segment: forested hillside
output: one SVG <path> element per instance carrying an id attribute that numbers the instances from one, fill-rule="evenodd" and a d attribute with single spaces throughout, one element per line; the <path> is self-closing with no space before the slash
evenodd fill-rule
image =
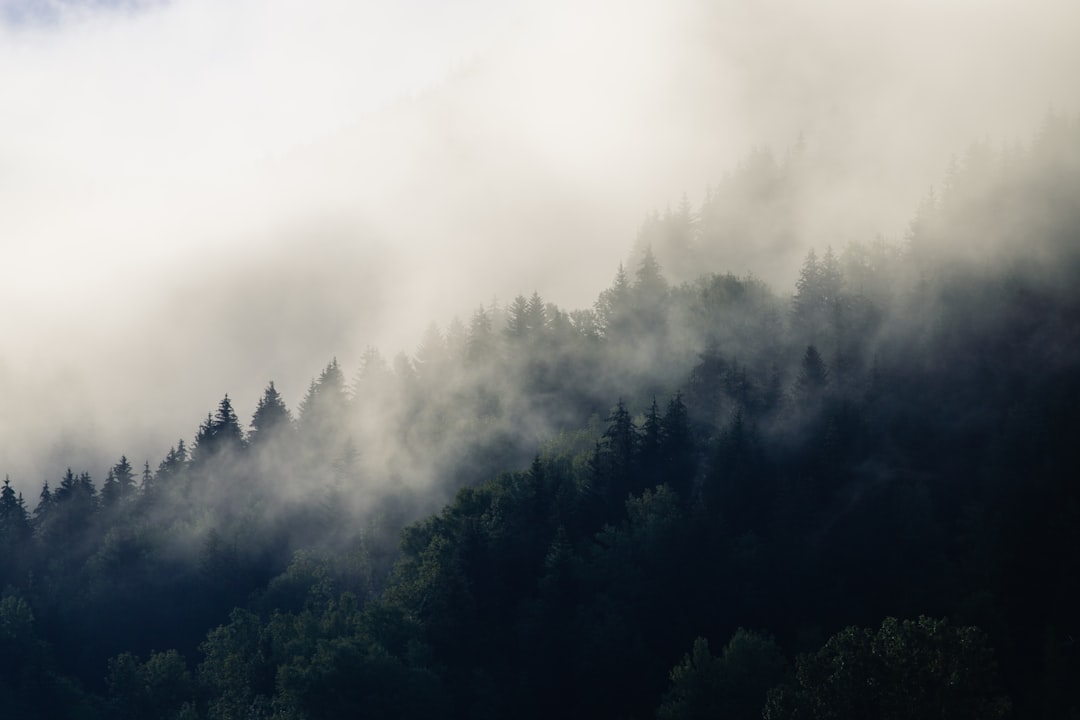
<path id="1" fill-rule="evenodd" d="M 914 214 L 907 237 L 809 250 L 794 288 L 777 288 L 714 266 L 719 256 L 769 263 L 769 249 L 789 250 L 799 188 L 797 156 L 778 163 L 757 153 L 700 204 L 647 217 L 630 259 L 590 308 L 563 310 L 530 288 L 507 304 L 483 304 L 466 320 L 430 326 L 416 352 L 388 357 L 371 347 L 353 370 L 331 359 L 293 410 L 270 381 L 248 422 L 227 395 L 158 462 L 120 458 L 101 478 L 80 467 L 43 483 L 38 498 L 24 498 L 6 481 L 0 493 L 0 715 L 15 718 L 707 718 L 1080 718 L 1080 557 L 1080 461 L 1080 119 L 1053 115 L 1024 147 L 972 146 Z"/>

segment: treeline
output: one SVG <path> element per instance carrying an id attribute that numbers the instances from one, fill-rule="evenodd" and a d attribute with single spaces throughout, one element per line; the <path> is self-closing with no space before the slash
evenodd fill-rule
<path id="1" fill-rule="evenodd" d="M 1068 717 L 1080 712 L 1072 690 L 1079 678 L 1080 508 L 1073 438 L 1080 432 L 1080 294 L 1072 281 L 1079 271 L 1080 122 L 1053 116 L 1029 147 L 996 152 L 980 144 L 951 169 L 945 187 L 920 207 L 906 239 L 808 252 L 794 290 L 782 297 L 753 277 L 710 274 L 669 286 L 656 256 L 703 264 L 718 199 L 661 220 L 685 231 L 663 235 L 684 245 L 645 247 L 589 309 L 566 312 L 534 293 L 427 332 L 417 352 L 389 360 L 370 348 L 350 382 L 335 359 L 314 379 L 294 416 L 271 382 L 245 428 L 227 397 L 154 468 L 120 458 L 98 486 L 88 473 L 71 471 L 43 488 L 33 509 L 7 482 L 0 492 L 0 659 L 0 706 L 9 717 L 174 717 L 178 718 L 495 717 Z"/>

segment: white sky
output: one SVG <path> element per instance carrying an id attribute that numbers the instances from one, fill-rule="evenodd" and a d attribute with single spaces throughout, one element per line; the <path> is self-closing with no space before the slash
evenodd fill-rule
<path id="1" fill-rule="evenodd" d="M 491 299 L 534 290 L 570 308 L 587 305 L 612 275 L 647 210 L 693 200 L 756 144 L 782 151 L 802 132 L 816 152 L 836 159 L 838 184 L 822 197 L 822 212 L 851 222 L 851 228 L 895 234 L 955 151 L 980 138 L 1015 140 L 1029 135 L 1050 107 L 1076 112 L 1080 3 L 1064 0 L 828 0 L 548 1 L 177 0 L 142 4 L 0 0 L 0 467 L 30 492 L 71 464 L 97 476 L 122 453 L 155 464 L 177 437 L 188 436 L 226 390 L 246 420 L 263 385 L 273 378 L 294 407 L 310 378 L 335 353 L 349 369 L 367 342 L 389 354 L 412 350 L 424 327 Z M 769 277 L 770 268 L 734 268 Z"/>

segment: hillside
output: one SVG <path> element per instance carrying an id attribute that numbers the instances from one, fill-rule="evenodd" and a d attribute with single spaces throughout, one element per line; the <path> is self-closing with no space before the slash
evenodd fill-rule
<path id="1" fill-rule="evenodd" d="M 810 249 L 794 287 L 775 289 L 752 276 L 696 271 L 711 267 L 751 232 L 763 232 L 740 262 L 768 264 L 770 247 L 788 254 L 788 229 L 797 222 L 797 158 L 784 164 L 755 155 L 701 204 L 647 217 L 630 258 L 589 308 L 564 310 L 530 289 L 505 304 L 483 304 L 465 321 L 430 326 L 413 355 L 368 349 L 355 370 L 329 360 L 293 409 L 270 381 L 247 423 L 227 395 L 154 466 L 121 457 L 102 479 L 76 468 L 42 485 L 38 499 L 0 490 L 0 659 L 0 706 L 6 717 L 214 718 L 489 717 L 1072 717 L 1080 711 L 1073 689 L 1079 679 L 1080 494 L 1073 479 L 1080 422 L 1080 119 L 1052 115 L 1024 148 L 973 145 L 914 214 L 907 237 Z"/>

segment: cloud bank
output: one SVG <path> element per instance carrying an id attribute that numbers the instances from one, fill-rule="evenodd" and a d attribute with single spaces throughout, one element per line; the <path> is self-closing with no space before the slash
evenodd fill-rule
<path id="1" fill-rule="evenodd" d="M 121 454 L 153 463 L 228 391 L 246 420 L 264 383 L 272 378 L 292 405 L 331 355 L 351 370 L 365 345 L 412 352 L 427 324 L 535 289 L 570 309 L 590 304 L 629 249 L 644 213 L 688 197 L 693 203 L 755 145 L 781 154 L 801 136 L 826 173 L 806 216 L 804 243 L 835 243 L 879 233 L 898 237 L 920 197 L 971 140 L 1011 141 L 1028 135 L 1050 107 L 1075 112 L 1080 8 L 1064 0 L 973 2 L 696 2 L 408 2 L 388 3 L 176 0 L 163 2 L 33 4 L 0 2 L 0 414 L 0 469 L 28 490 L 73 464 L 98 475 Z M 770 267 L 732 267 L 780 283 L 791 277 L 791 258 Z"/>

